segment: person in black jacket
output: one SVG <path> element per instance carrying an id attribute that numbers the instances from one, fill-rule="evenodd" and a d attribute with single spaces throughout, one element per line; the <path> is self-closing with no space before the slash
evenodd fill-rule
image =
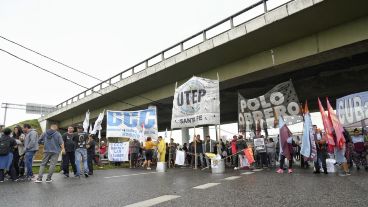
<path id="1" fill-rule="evenodd" d="M 88 175 L 93 175 L 93 160 L 95 156 L 95 151 L 96 143 L 94 139 L 92 134 L 90 134 L 88 135 L 87 152 L 87 159 L 89 171 Z"/>
<path id="2" fill-rule="evenodd" d="M 76 135 L 74 132 L 74 127 L 69 125 L 68 130 L 62 137 L 64 142 L 65 150 L 65 154 L 62 155 L 62 166 L 63 172 L 65 177 L 69 177 L 69 163 L 71 164 L 74 174 L 75 175 L 77 171 L 75 161 L 75 142 L 72 140 L 76 139 Z"/>
<path id="3" fill-rule="evenodd" d="M 0 182 L 4 182 L 4 174 L 7 170 L 13 181 L 17 181 L 17 178 L 15 170 L 12 162 L 13 160 L 13 152 L 16 145 L 16 142 L 14 138 L 10 137 L 11 132 L 12 132 L 10 128 L 6 128 L 3 130 L 3 134 L 0 138 Z"/>

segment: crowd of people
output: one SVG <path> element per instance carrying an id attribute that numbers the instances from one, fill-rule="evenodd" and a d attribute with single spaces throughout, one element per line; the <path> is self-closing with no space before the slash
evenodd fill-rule
<path id="1" fill-rule="evenodd" d="M 269 137 L 265 137 L 258 132 L 253 137 L 246 139 L 241 135 L 234 135 L 231 141 L 225 141 L 221 139 L 217 142 L 206 136 L 203 141 L 199 134 L 194 137 L 192 142 L 180 145 L 171 138 L 168 144 L 160 135 L 155 142 L 149 137 L 142 143 L 136 139 L 132 139 L 129 144 L 129 162 L 130 168 L 145 168 L 151 171 L 151 166 L 159 162 L 166 162 L 169 168 L 175 166 L 177 151 L 185 152 L 184 165 L 195 168 L 207 169 L 211 167 L 211 160 L 208 154 L 219 155 L 227 167 L 232 167 L 236 170 L 243 169 L 266 168 L 277 168 L 277 173 L 284 173 L 285 169 L 289 173 L 293 173 L 293 163 L 300 162 L 300 167 L 308 169 L 313 162 L 315 174 L 323 173 L 328 174 L 327 159 L 331 158 L 335 160 L 334 164 L 342 167 L 343 175 L 350 175 L 350 170 L 355 166 L 356 170 L 364 169 L 368 171 L 368 140 L 365 133 L 356 128 L 351 136 L 347 131 L 343 132 L 347 144 L 341 149 L 331 148 L 327 145 L 326 133 L 313 125 L 312 135 L 315 148 L 313 160 L 307 159 L 301 154 L 301 140 L 298 136 L 294 137 L 290 136 L 284 144 L 288 148 L 283 148 L 283 144 L 279 142 L 279 138 L 274 139 Z M 17 126 L 12 129 L 6 128 L 2 130 L 0 138 L 0 182 L 4 182 L 6 177 L 13 181 L 24 180 L 38 183 L 43 182 L 43 174 L 48 163 L 49 167 L 45 182 L 52 182 L 52 177 L 61 153 L 61 169 L 64 176 L 69 178 L 71 169 L 75 177 L 79 178 L 83 175 L 87 178 L 93 174 L 93 168 L 94 164 L 101 166 L 101 161 L 106 157 L 108 149 L 103 140 L 98 146 L 92 134 L 85 133 L 82 126 L 78 126 L 76 133 L 73 126 L 69 126 L 66 133 L 60 135 L 57 124 L 51 124 L 50 128 L 39 136 L 38 132 L 28 124 L 24 124 L 23 127 Z M 34 175 L 33 168 L 33 160 L 36 153 L 39 149 L 39 145 L 43 145 L 43 156 L 37 179 Z M 264 146 L 255 146 L 254 140 L 260 138 L 264 140 Z"/>
<path id="2" fill-rule="evenodd" d="M 92 134 L 85 133 L 82 126 L 77 127 L 76 133 L 73 126 L 69 126 L 67 132 L 61 135 L 56 124 L 51 124 L 50 128 L 39 136 L 38 132 L 28 124 L 24 124 L 23 127 L 19 126 L 14 127 L 14 129 L 6 128 L 1 131 L 0 140 L 0 182 L 4 182 L 6 177 L 13 181 L 33 181 L 37 183 L 43 182 L 43 174 L 45 173 L 47 165 L 49 165 L 48 171 L 45 182 L 52 182 L 52 176 L 55 172 L 55 168 L 61 154 L 61 169 L 64 176 L 69 178 L 70 174 L 70 166 L 73 172 L 75 178 L 80 178 L 83 174 L 86 178 L 93 174 L 93 163 L 101 165 L 101 158 L 105 158 L 107 151 L 106 145 L 102 142 L 99 148 L 99 157 L 96 157 L 96 142 Z M 43 155 L 37 178 L 34 176 L 33 167 L 33 160 L 40 145 L 43 145 Z M 80 163 L 84 164 L 82 169 Z"/>
<path id="3" fill-rule="evenodd" d="M 347 132 L 345 132 L 346 146 L 341 149 L 328 147 L 327 142 L 326 133 L 318 128 L 314 125 L 312 131 L 313 140 L 315 146 L 314 159 L 307 159 L 300 153 L 302 142 L 299 136 L 290 136 L 285 144 L 288 149 L 288 154 L 282 153 L 283 150 L 278 137 L 273 138 L 265 137 L 258 132 L 253 137 L 246 139 L 241 135 L 234 135 L 231 141 L 223 141 L 221 138 L 218 142 L 211 139 L 208 135 L 203 141 L 197 134 L 189 144 L 185 143 L 182 146 L 176 143 L 171 138 L 169 143 L 165 143 L 163 138 L 159 137 L 157 142 L 153 142 L 151 138 L 147 138 L 146 142 L 140 143 L 137 139 L 130 142 L 130 168 L 142 167 L 151 170 L 152 163 L 161 162 L 166 162 L 169 167 L 175 167 L 175 161 L 176 151 L 185 151 L 185 165 L 190 167 L 203 169 L 210 168 L 211 164 L 211 160 L 207 154 L 210 153 L 220 155 L 227 167 L 231 167 L 235 170 L 243 169 L 266 168 L 275 168 L 277 173 L 284 173 L 285 169 L 289 173 L 293 173 L 293 168 L 296 163 L 303 169 L 308 169 L 313 166 L 313 173 L 317 174 L 321 173 L 328 174 L 328 172 L 326 160 L 330 159 L 334 160 L 334 166 L 341 166 L 343 172 L 339 175 L 350 175 L 350 171 L 354 166 L 358 171 L 362 168 L 368 170 L 367 158 L 368 152 L 368 140 L 359 129 L 354 129 L 352 136 Z M 258 147 L 255 146 L 254 140 L 259 138 L 264 139 L 264 146 Z M 251 158 L 255 162 L 249 162 L 250 158 L 245 155 L 245 149 L 250 149 L 252 153 Z"/>

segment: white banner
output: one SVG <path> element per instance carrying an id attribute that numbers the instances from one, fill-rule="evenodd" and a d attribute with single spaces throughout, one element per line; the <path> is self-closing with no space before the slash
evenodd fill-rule
<path id="1" fill-rule="evenodd" d="M 220 124 L 220 115 L 219 84 L 219 80 L 213 80 L 197 77 L 193 77 L 182 85 L 178 87 L 175 91 L 173 105 L 171 125 L 172 129 L 178 128 L 191 127 L 203 125 L 215 125 Z"/>
<path id="2" fill-rule="evenodd" d="M 264 150 L 265 148 L 264 138 L 257 138 L 255 139 L 254 140 L 254 144 L 255 150 Z"/>
<path id="3" fill-rule="evenodd" d="M 352 126 L 356 127 L 361 125 L 360 121 L 367 119 L 368 119 L 368 92 L 360 92 L 362 93 L 357 93 L 346 96 L 343 97 L 336 100 L 336 113 L 340 121 L 343 126 Z"/>
<path id="4" fill-rule="evenodd" d="M 157 139 L 158 134 L 156 110 L 155 108 L 145 109 L 147 110 L 133 111 L 107 111 L 107 120 L 106 137 L 121 137 L 135 139 L 142 141 L 147 137 L 151 137 L 153 140 Z"/>
<path id="5" fill-rule="evenodd" d="M 185 153 L 186 152 L 177 150 L 176 155 L 176 157 L 175 164 L 178 165 L 182 166 L 185 165 Z"/>
<path id="6" fill-rule="evenodd" d="M 108 160 L 111 161 L 116 162 L 129 161 L 128 157 L 129 149 L 129 142 L 124 142 L 120 143 L 109 143 L 108 150 Z"/>

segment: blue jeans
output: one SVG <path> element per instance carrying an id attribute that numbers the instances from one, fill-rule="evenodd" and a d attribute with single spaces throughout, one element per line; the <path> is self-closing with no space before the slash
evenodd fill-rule
<path id="1" fill-rule="evenodd" d="M 75 152 L 75 162 L 77 170 L 76 176 L 80 176 L 81 172 L 80 167 L 80 163 L 82 159 L 83 162 L 84 171 L 85 175 L 86 173 L 88 174 L 89 172 L 87 160 L 87 149 L 81 148 L 77 148 Z"/>
<path id="2" fill-rule="evenodd" d="M 33 159 L 36 152 L 37 151 L 27 151 L 25 154 L 25 158 L 24 162 L 25 160 L 26 173 L 27 171 L 26 176 L 29 177 L 33 176 L 32 166 L 33 164 Z"/>

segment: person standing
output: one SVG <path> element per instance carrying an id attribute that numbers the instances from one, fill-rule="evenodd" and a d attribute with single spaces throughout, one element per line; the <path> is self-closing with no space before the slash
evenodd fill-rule
<path id="1" fill-rule="evenodd" d="M 240 169 L 240 167 L 244 168 L 245 167 L 249 167 L 248 164 L 247 160 L 244 157 L 244 152 L 243 152 L 247 147 L 246 141 L 244 140 L 242 135 L 239 135 L 236 143 L 236 146 L 238 154 L 237 157 L 238 155 L 240 166 L 236 169 Z M 245 160 L 245 164 L 244 162 Z"/>
<path id="2" fill-rule="evenodd" d="M 85 177 L 87 178 L 89 175 L 88 176 L 89 171 L 87 159 L 87 144 L 88 138 L 87 133 L 83 132 L 83 126 L 78 126 L 77 131 L 78 132 L 77 136 L 74 137 L 74 141 L 76 146 L 75 155 L 75 161 L 77 172 L 75 175 L 75 177 L 80 178 L 81 172 L 80 165 L 81 161 L 83 162 L 84 172 Z"/>
<path id="3" fill-rule="evenodd" d="M 64 136 L 62 136 L 65 148 L 65 154 L 62 155 L 62 166 L 63 172 L 65 177 L 69 177 L 69 162 L 72 167 L 75 176 L 77 171 L 75 161 L 75 149 L 76 147 L 74 142 L 76 135 L 74 132 L 74 128 L 73 126 L 69 126 L 67 132 L 62 135 Z"/>
<path id="4" fill-rule="evenodd" d="M 206 138 L 206 139 L 203 145 L 204 153 L 214 153 L 214 149 L 216 146 L 215 142 L 209 138 L 211 137 L 207 135 Z M 210 165 L 210 160 L 205 154 L 204 158 L 205 156 L 206 164 L 206 168 L 210 168 L 211 164 Z"/>
<path id="5" fill-rule="evenodd" d="M 354 135 L 350 137 L 353 144 L 353 159 L 356 166 L 357 170 L 360 170 L 360 166 L 365 167 L 366 170 L 368 170 L 367 162 L 366 157 L 366 152 L 364 140 L 363 134 L 362 136 L 357 128 L 355 128 L 354 131 Z"/>
<path id="6" fill-rule="evenodd" d="M 50 162 L 49 171 L 46 180 L 46 182 L 52 182 L 52 176 L 54 172 L 58 159 L 60 152 L 60 150 L 63 154 L 65 153 L 64 144 L 61 134 L 57 131 L 59 127 L 55 124 L 51 124 L 50 128 L 46 132 L 41 135 L 39 140 L 38 143 L 44 145 L 44 152 L 42 162 L 39 170 L 39 174 L 37 180 L 36 178 L 35 183 L 42 183 L 43 176 L 47 163 Z"/>
<path id="7" fill-rule="evenodd" d="M 17 178 L 15 170 L 13 164 L 12 165 L 13 159 L 13 153 L 14 149 L 16 146 L 16 140 L 11 137 L 10 136 L 11 132 L 11 128 L 4 128 L 3 133 L 0 138 L 0 182 L 4 182 L 4 177 L 5 171 L 7 171 L 11 177 L 12 181 L 17 181 Z"/>
<path id="8" fill-rule="evenodd" d="M 196 150 L 195 148 L 197 155 L 197 162 L 198 166 L 200 162 L 202 168 L 204 168 L 205 167 L 203 159 L 203 143 L 201 139 L 200 140 L 200 136 L 199 133 L 196 137 L 195 141 L 196 143 Z"/>
<path id="9" fill-rule="evenodd" d="M 266 149 L 268 160 L 268 164 L 269 162 L 270 166 L 275 167 L 276 165 L 275 157 L 276 155 L 276 146 L 274 140 L 273 142 L 273 138 L 269 138 L 269 140 L 266 145 Z"/>
<path id="10" fill-rule="evenodd" d="M 316 143 L 317 154 L 317 158 L 314 163 L 315 171 L 312 173 L 317 174 L 321 173 L 320 172 L 320 162 L 322 163 L 322 167 L 325 174 L 328 174 L 327 169 L 326 161 L 327 157 L 327 153 L 326 140 L 327 140 L 325 136 L 322 137 L 320 131 L 318 130 L 316 125 L 313 125 L 313 129 L 312 136 L 314 137 L 315 145 Z"/>
<path id="11" fill-rule="evenodd" d="M 19 163 L 21 156 L 25 155 L 24 154 L 24 137 L 25 137 L 20 126 L 15 126 L 17 127 L 14 127 L 12 136 L 15 140 L 16 142 L 16 146 L 13 151 L 13 165 L 15 169 L 16 175 L 18 178 L 23 176 L 24 175 L 24 171 L 21 172 L 20 165 L 20 161 Z M 24 169 L 24 165 L 22 168 Z M 25 163 L 23 162 L 22 162 L 23 164 Z"/>
<path id="12" fill-rule="evenodd" d="M 94 139 L 92 134 L 89 134 L 88 137 L 88 142 L 86 146 L 87 148 L 87 156 L 88 168 L 89 170 L 88 175 L 93 175 L 93 160 L 95 156 L 95 151 L 96 143 Z"/>
<path id="13" fill-rule="evenodd" d="M 159 136 L 158 139 L 158 150 L 159 158 L 159 162 L 165 162 L 166 148 L 166 144 L 163 138 L 161 137 L 163 136 Z"/>
<path id="14" fill-rule="evenodd" d="M 234 166 L 234 170 L 238 170 L 239 163 L 238 158 L 238 156 L 237 151 L 238 153 L 237 146 L 237 138 L 239 138 L 235 135 L 234 135 L 232 140 L 231 141 L 230 145 L 231 147 L 232 163 L 235 167 Z"/>
<path id="15" fill-rule="evenodd" d="M 23 131 L 25 134 L 24 149 L 25 147 L 25 160 L 26 172 L 27 180 L 30 181 L 34 177 L 32 168 L 33 164 L 33 159 L 36 152 L 38 151 L 39 147 L 38 142 L 39 136 L 36 130 L 32 128 L 29 124 L 24 124 L 23 127 Z"/>
<path id="16" fill-rule="evenodd" d="M 130 157 L 130 168 L 135 168 L 137 167 L 138 159 L 138 155 L 140 151 L 140 144 L 138 140 L 137 139 L 133 139 L 130 143 L 129 149 Z M 165 156 L 164 157 L 165 159 Z"/>
<path id="17" fill-rule="evenodd" d="M 147 164 L 147 170 L 151 170 L 151 167 L 150 167 L 153 157 L 153 149 L 155 145 L 156 147 L 156 144 L 152 142 L 152 141 L 151 137 L 147 137 L 147 139 L 144 145 L 145 150 L 146 160 L 144 162 L 142 167 L 144 168 Z"/>

